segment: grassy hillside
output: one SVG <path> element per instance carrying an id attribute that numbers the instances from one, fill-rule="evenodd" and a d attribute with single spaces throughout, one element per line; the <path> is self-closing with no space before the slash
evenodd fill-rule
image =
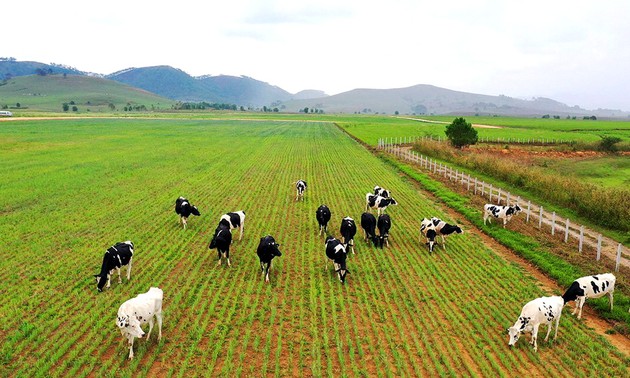
<path id="1" fill-rule="evenodd" d="M 133 106 L 143 105 L 148 109 L 169 109 L 174 101 L 158 96 L 149 92 L 110 80 L 94 77 L 75 75 L 52 75 L 42 76 L 33 75 L 29 76 L 16 77 L 0 84 L 0 107 L 7 106 L 18 116 L 20 111 L 17 107 L 18 102 L 22 109 L 26 108 L 30 111 L 51 111 L 62 112 L 62 104 L 74 101 L 79 113 L 111 111 L 108 104 L 114 104 L 116 110 L 120 111 L 129 104 Z M 69 113 L 74 113 L 70 107 Z"/>
<path id="2" fill-rule="evenodd" d="M 628 358 L 582 322 L 564 312 L 556 341 L 543 342 L 545 327 L 540 330 L 537 354 L 523 339 L 512 349 L 505 331 L 515 321 L 524 302 L 549 293 L 525 269 L 496 253 L 474 229 L 448 239 L 448 250 L 439 249 L 432 256 L 418 239 L 418 221 L 431 214 L 454 223 L 447 212 L 387 165 L 329 122 L 268 121 L 103 119 L 7 122 L 0 129 L 0 224 L 2 243 L 0 262 L 0 376 L 56 377 L 67 376 L 458 376 L 627 376 Z M 326 260 L 314 213 L 321 202 L 330 206 L 333 216 L 328 229 L 337 237 L 341 218 L 349 214 L 358 220 L 363 210 L 365 193 L 377 184 L 392 190 L 400 204 L 386 211 L 393 217 L 389 249 L 377 250 L 356 237 L 356 255 L 349 256 L 347 284 L 340 284 Z M 156 285 L 164 289 L 164 323 L 162 341 L 140 339 L 135 342 L 135 360 L 127 361 L 128 349 L 113 321 L 120 303 Z M 92 275 L 98 272 L 105 248 L 117 241 L 129 239 L 137 245 L 131 279 L 97 294 Z M 247 214 L 244 237 L 231 246 L 232 267 L 216 267 L 216 252 L 206 248 L 221 213 L 243 209 Z M 282 246 L 283 256 L 274 260 L 270 285 L 263 282 L 255 252 L 260 237 L 270 232 Z M 182 229 L 172 208 L 178 195 L 188 196 L 203 214 L 189 220 L 188 230 Z M 293 183 L 300 177 L 309 183 L 305 201 L 296 203 Z"/>

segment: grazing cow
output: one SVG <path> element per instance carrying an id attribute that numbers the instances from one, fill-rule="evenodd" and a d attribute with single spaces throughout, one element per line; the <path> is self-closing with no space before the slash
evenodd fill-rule
<path id="1" fill-rule="evenodd" d="M 392 198 L 385 198 L 381 196 L 374 195 L 370 193 L 366 193 L 366 211 L 369 211 L 370 208 L 377 208 L 377 214 L 379 215 L 384 212 L 387 207 L 391 205 L 397 205 L 398 203 Z"/>
<path id="2" fill-rule="evenodd" d="M 296 190 L 297 192 L 296 197 L 296 201 L 297 201 L 301 198 L 303 202 L 304 198 L 304 193 L 307 188 L 307 183 L 303 180 L 298 180 L 296 183 Z"/>
<path id="3" fill-rule="evenodd" d="M 222 215 L 220 219 L 219 223 L 229 228 L 230 232 L 234 229 L 239 228 L 240 230 L 240 234 L 239 241 L 242 240 L 244 224 L 245 216 L 245 211 L 239 211 L 235 212 L 232 212 Z"/>
<path id="4" fill-rule="evenodd" d="M 391 196 L 391 191 L 389 191 L 379 186 L 375 186 L 374 189 L 374 195 L 381 196 L 385 198 L 390 198 Z"/>
<path id="5" fill-rule="evenodd" d="M 187 219 L 191 214 L 193 215 L 200 216 L 200 213 L 196 206 L 191 205 L 189 201 L 185 198 L 180 196 L 176 201 L 175 206 L 175 211 L 180 217 L 180 222 L 185 230 L 187 223 Z"/>
<path id="6" fill-rule="evenodd" d="M 375 216 L 368 212 L 364 212 L 361 217 L 361 227 L 363 228 L 366 242 L 369 238 L 373 242 L 374 246 L 378 246 L 378 238 L 375 231 L 377 222 Z"/>
<path id="7" fill-rule="evenodd" d="M 331 236 L 327 237 L 325 242 L 327 259 L 326 262 L 326 269 L 327 265 L 328 259 L 332 260 L 336 272 L 341 283 L 345 283 L 345 279 L 348 272 L 346 265 L 347 251 L 343 244 L 337 239 Z"/>
<path id="8" fill-rule="evenodd" d="M 607 294 L 609 295 L 610 309 L 613 310 L 613 295 L 616 278 L 613 274 L 609 273 L 583 277 L 576 279 L 562 296 L 565 302 L 576 301 L 576 306 L 572 314 L 575 315 L 579 308 L 578 320 L 581 318 L 582 308 L 587 298 L 598 298 Z"/>
<path id="9" fill-rule="evenodd" d="M 508 346 L 513 346 L 518 340 L 521 333 L 527 332 L 531 332 L 532 338 L 530 343 L 534 346 L 534 351 L 537 351 L 537 335 L 540 324 L 548 324 L 548 331 L 544 341 L 547 341 L 552 328 L 552 324 L 555 320 L 555 329 L 554 340 L 557 336 L 558 328 L 562 310 L 565 303 L 564 299 L 559 296 L 553 296 L 551 297 L 543 297 L 535 299 L 529 302 L 524 306 L 518 319 L 512 327 L 508 328 L 510 338 Z"/>
<path id="10" fill-rule="evenodd" d="M 450 235 L 454 233 L 458 233 L 459 234 L 463 233 L 462 229 L 458 226 L 449 224 L 436 217 L 432 217 L 431 219 L 424 218 L 421 222 L 420 233 L 420 239 L 423 234 L 427 237 L 427 243 L 429 246 L 430 253 L 431 251 L 432 253 L 435 242 L 435 237 L 439 235 L 442 239 L 442 244 L 445 249 L 445 238 Z"/>
<path id="11" fill-rule="evenodd" d="M 377 222 L 377 226 L 379 230 L 379 247 L 383 249 L 384 242 L 388 248 L 389 246 L 388 240 L 389 238 L 389 231 L 391 227 L 391 220 L 389 214 L 383 214 L 379 216 Z"/>
<path id="12" fill-rule="evenodd" d="M 133 359 L 133 344 L 135 338 L 141 338 L 145 334 L 141 327 L 142 324 L 149 323 L 149 331 L 147 337 L 148 341 L 154 324 L 154 316 L 157 320 L 158 326 L 158 341 L 162 336 L 161 328 L 162 326 L 162 311 L 163 291 L 156 287 L 151 287 L 147 293 L 143 293 L 123 303 L 119 308 L 117 316 L 117 324 L 123 336 L 128 339 L 129 351 L 129 359 Z"/>
<path id="13" fill-rule="evenodd" d="M 222 259 L 221 261 L 222 255 L 227 261 L 227 265 L 231 267 L 229 252 L 230 245 L 232 241 L 232 235 L 229 226 L 224 223 L 225 222 L 220 222 L 218 226 L 215 230 L 214 235 L 209 245 L 209 249 L 213 249 L 216 248 L 218 253 L 218 261 L 217 265 L 221 265 Z"/>
<path id="14" fill-rule="evenodd" d="M 323 234 L 322 233 L 326 234 L 327 232 L 327 223 L 329 222 L 331 218 L 331 214 L 330 210 L 327 206 L 322 204 L 317 210 L 316 213 L 316 218 L 318 222 L 320 230 L 319 231 L 319 235 Z"/>
<path id="15" fill-rule="evenodd" d="M 116 269 L 118 273 L 119 283 L 122 283 L 120 272 L 120 267 L 127 265 L 127 279 L 130 280 L 130 275 L 132 264 L 132 260 L 134 249 L 134 244 L 130 241 L 126 241 L 117 243 L 106 250 L 103 259 L 101 270 L 99 274 L 94 276 L 96 278 L 97 288 L 101 293 L 104 286 L 108 288 L 110 287 L 110 277 L 114 269 Z"/>
<path id="16" fill-rule="evenodd" d="M 277 256 L 282 256 L 281 252 L 278 248 L 281 244 L 277 244 L 272 236 L 268 235 L 262 238 L 261 237 L 257 250 L 257 254 L 259 258 L 262 273 L 265 275 L 265 281 L 269 283 L 269 272 L 273 258 Z"/>
<path id="17" fill-rule="evenodd" d="M 342 236 L 343 243 L 344 243 L 347 251 L 350 248 L 353 254 L 355 254 L 354 249 L 354 236 L 356 235 L 357 229 L 355 222 L 352 217 L 346 217 L 342 219 L 340 227 L 340 232 Z"/>
<path id="18" fill-rule="evenodd" d="M 483 213 L 484 224 L 485 226 L 487 219 L 490 223 L 491 217 L 498 218 L 503 220 L 503 227 L 505 228 L 506 223 L 514 216 L 523 210 L 517 204 L 513 206 L 503 206 L 490 204 L 486 204 L 484 207 L 484 215 Z"/>

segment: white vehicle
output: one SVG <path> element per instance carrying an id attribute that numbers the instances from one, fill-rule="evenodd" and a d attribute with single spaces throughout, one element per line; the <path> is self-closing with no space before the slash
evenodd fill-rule
<path id="1" fill-rule="evenodd" d="M 13 115 L 12 112 L 8 111 L 0 111 L 0 116 L 4 116 L 11 117 Z"/>

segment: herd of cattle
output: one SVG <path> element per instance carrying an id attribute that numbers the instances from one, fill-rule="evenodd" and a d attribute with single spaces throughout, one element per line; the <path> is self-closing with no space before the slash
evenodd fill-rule
<path id="1" fill-rule="evenodd" d="M 575 314 L 579 309 L 578 320 L 581 316 L 585 299 L 609 295 L 612 311 L 615 276 L 609 273 L 578 278 L 562 296 L 557 296 L 537 298 L 524 306 L 516 323 L 508 329 L 510 346 L 514 345 L 522 333 L 531 332 L 531 345 L 537 350 L 537 332 L 541 324 L 548 324 L 547 341 L 554 321 L 556 326 L 555 339 L 562 309 L 567 302 L 576 301 Z M 120 306 L 117 317 L 117 324 L 123 336 L 129 341 L 129 359 L 133 359 L 133 340 L 144 336 L 141 325 L 149 323 L 148 340 L 156 318 L 158 325 L 158 341 L 161 337 L 163 291 L 152 286 L 149 291 L 127 301 Z M 358 229 L 352 217 L 343 217 L 340 228 L 341 240 L 330 235 L 327 227 L 331 217 L 331 210 L 325 205 L 320 205 L 316 211 L 316 219 L 319 225 L 319 235 L 325 235 L 326 268 L 328 260 L 332 260 L 335 272 L 341 283 L 345 283 L 346 276 L 349 272 L 346 262 L 348 252 L 354 253 L 354 238 Z M 367 192 L 365 212 L 361 216 L 360 225 L 367 243 L 372 242 L 375 247 L 389 246 L 389 234 L 392 224 L 390 216 L 384 212 L 388 206 L 399 204 L 391 197 L 391 192 L 376 185 L 372 194 Z M 106 250 L 100 273 L 95 276 L 99 293 L 105 287 L 110 288 L 110 276 L 117 270 L 119 283 L 122 283 L 120 269 L 127 265 L 127 280 L 130 280 L 134 248 L 133 241 L 118 242 Z M 245 217 L 245 211 L 237 211 L 221 215 L 208 249 L 217 249 L 219 266 L 224 258 L 230 267 L 230 246 L 232 242 L 232 230 L 240 229 L 239 240 L 242 240 Z M 434 250 L 437 236 L 441 236 L 442 245 L 445 249 L 445 237 L 463 232 L 459 226 L 449 224 L 436 217 L 422 219 L 420 226 L 420 243 L 424 235 L 430 255 Z M 261 238 L 257 250 L 262 274 L 268 283 L 272 259 L 281 255 L 280 246 L 270 234 Z M 484 224 L 493 217 L 503 221 L 503 227 L 515 215 L 522 211 L 518 205 L 506 206 L 485 204 L 483 214 Z M 201 216 L 199 209 L 183 197 L 179 197 L 175 204 L 175 212 L 179 215 L 182 226 L 186 229 L 188 218 L 192 215 Z M 304 180 L 296 182 L 296 201 L 303 200 L 307 186 Z M 369 209 L 376 209 L 378 218 L 371 213 Z"/>

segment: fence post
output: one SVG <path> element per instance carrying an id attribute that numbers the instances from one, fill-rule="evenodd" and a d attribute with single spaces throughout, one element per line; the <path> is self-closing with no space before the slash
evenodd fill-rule
<path id="1" fill-rule="evenodd" d="M 616 262 L 615 271 L 618 272 L 619 270 L 620 261 L 621 257 L 622 245 L 620 242 L 618 245 L 616 258 Z"/>
<path id="2" fill-rule="evenodd" d="M 470 191 L 470 187 L 471 179 L 470 173 L 467 178 L 467 191 Z"/>
<path id="3" fill-rule="evenodd" d="M 528 201 L 527 208 L 526 223 L 529 223 L 530 215 L 530 211 L 531 201 Z"/>
<path id="4" fill-rule="evenodd" d="M 538 227 L 540 230 L 542 226 L 543 212 L 543 206 L 540 206 L 539 211 L 540 209 L 539 216 L 539 223 Z"/>
<path id="5" fill-rule="evenodd" d="M 483 193 L 481 193 L 482 197 L 485 197 L 485 181 L 482 181 L 482 188 L 481 192 Z"/>
<path id="6" fill-rule="evenodd" d="M 491 204 L 492 200 L 492 194 L 493 186 L 494 185 L 490 184 L 489 191 L 489 201 Z"/>
<path id="7" fill-rule="evenodd" d="M 565 234 L 564 241 L 566 243 L 568 242 L 569 226 L 570 221 L 568 217 L 566 220 L 565 230 Z"/>
<path id="8" fill-rule="evenodd" d="M 552 236 L 555 235 L 555 219 L 556 215 L 555 210 L 552 214 L 552 218 L 551 233 Z"/>
<path id="9" fill-rule="evenodd" d="M 601 256 L 602 237 L 602 235 L 600 234 L 598 235 L 597 246 L 597 255 L 596 260 L 599 261 Z"/>
<path id="10" fill-rule="evenodd" d="M 501 201 L 501 190 L 499 187 L 497 195 L 497 204 L 500 205 Z"/>
<path id="11" fill-rule="evenodd" d="M 511 193 L 507 192 L 506 199 L 506 205 L 509 206 L 510 204 L 510 194 Z"/>
<path id="12" fill-rule="evenodd" d="M 580 232 L 579 241 L 578 249 L 579 253 L 581 253 L 583 248 L 583 243 L 584 231 L 584 227 L 583 224 L 580 228 Z"/>
<path id="13" fill-rule="evenodd" d="M 476 177 L 475 176 L 474 183 L 474 193 L 476 196 L 477 192 L 477 181 L 478 181 Z"/>

